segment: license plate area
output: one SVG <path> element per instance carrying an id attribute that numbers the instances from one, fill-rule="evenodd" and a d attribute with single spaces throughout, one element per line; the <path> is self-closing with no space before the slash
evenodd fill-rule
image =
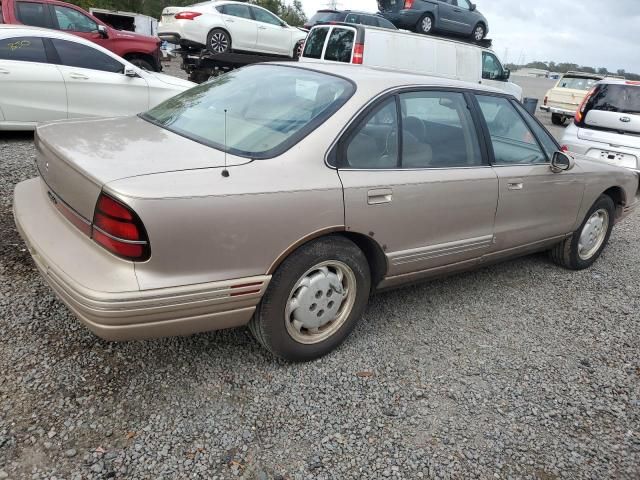
<path id="1" fill-rule="evenodd" d="M 601 160 L 601 161 L 616 165 L 624 164 L 625 165 L 631 163 L 635 164 L 637 160 L 636 156 L 629 154 L 605 150 L 592 150 L 588 156 Z"/>

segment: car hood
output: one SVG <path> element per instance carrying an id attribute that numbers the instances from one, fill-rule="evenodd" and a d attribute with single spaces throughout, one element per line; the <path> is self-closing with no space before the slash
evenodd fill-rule
<path id="1" fill-rule="evenodd" d="M 122 40 L 126 40 L 143 41 L 154 44 L 158 44 L 161 42 L 159 38 L 151 36 L 124 30 L 118 30 L 110 27 L 109 36 L 110 39 Z"/>

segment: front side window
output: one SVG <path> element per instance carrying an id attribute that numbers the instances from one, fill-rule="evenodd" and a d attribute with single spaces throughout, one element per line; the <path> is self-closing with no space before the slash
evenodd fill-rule
<path id="1" fill-rule="evenodd" d="M 482 157 L 475 128 L 463 93 L 426 91 L 400 94 L 402 118 L 402 168 L 441 168 L 470 167 L 482 165 Z"/>
<path id="2" fill-rule="evenodd" d="M 373 16 L 365 15 L 361 15 L 359 24 L 360 23 L 369 26 L 378 26 L 377 18 Z"/>
<path id="3" fill-rule="evenodd" d="M 348 14 L 344 20 L 345 23 L 360 23 L 359 18 L 360 17 L 356 14 Z"/>
<path id="4" fill-rule="evenodd" d="M 529 127 L 537 137 L 549 159 L 551 159 L 553 155 L 559 148 L 556 142 L 551 135 L 547 132 L 545 128 L 541 126 L 537 120 L 528 112 L 524 108 L 519 102 L 515 102 L 516 108 L 525 119 Z"/>
<path id="5" fill-rule="evenodd" d="M 98 26 L 96 22 L 90 19 L 90 18 L 74 9 L 57 5 L 53 6 L 60 30 L 88 33 L 96 32 L 98 30 Z"/>
<path id="6" fill-rule="evenodd" d="M 319 59 L 321 58 L 325 40 L 328 34 L 329 28 L 314 28 L 308 36 L 306 40 L 304 50 L 302 56 L 308 58 Z"/>
<path id="7" fill-rule="evenodd" d="M 385 19 L 381 17 L 378 18 L 379 25 L 380 27 L 390 29 L 396 30 L 397 29 L 392 23 Z"/>
<path id="8" fill-rule="evenodd" d="M 252 20 L 252 17 L 248 5 L 228 4 L 224 6 L 224 14 L 237 17 L 244 18 Z"/>
<path id="9" fill-rule="evenodd" d="M 347 168 L 368 169 L 393 169 L 399 166 L 398 120 L 396 100 L 394 96 L 384 101 L 370 112 L 363 120 L 354 133 L 349 136 L 344 151 L 344 159 L 343 166 Z"/>
<path id="10" fill-rule="evenodd" d="M 351 58 L 355 34 L 354 30 L 342 28 L 334 28 L 331 33 L 327 43 L 324 59 L 327 60 L 347 63 L 351 63 Z"/>
<path id="11" fill-rule="evenodd" d="M 494 153 L 494 164 L 501 165 L 536 164 L 547 162 L 547 157 L 540 147 L 531 131 L 510 101 L 502 97 L 476 95 L 480 108 L 489 130 Z"/>
<path id="12" fill-rule="evenodd" d="M 256 65 L 232 71 L 174 97 L 145 113 L 141 117 L 166 129 L 217 149 L 248 158 L 269 158 L 279 155 L 294 145 L 325 121 L 347 101 L 356 89 L 352 83 L 342 78 L 300 68 L 270 65 Z"/>
<path id="13" fill-rule="evenodd" d="M 256 21 L 269 24 L 280 26 L 282 25 L 282 22 L 276 17 L 272 14 L 260 8 L 251 7 L 252 8 Z"/>
<path id="14" fill-rule="evenodd" d="M 457 5 L 462 8 L 469 10 L 471 9 L 470 2 L 467 0 L 457 0 Z"/>
<path id="15" fill-rule="evenodd" d="M 89 69 L 121 74 L 124 70 L 124 65 L 110 56 L 91 47 L 78 43 L 65 40 L 55 39 L 51 39 L 60 59 L 62 65 L 73 67 Z"/>
<path id="16" fill-rule="evenodd" d="M 0 60 L 10 60 L 32 62 L 43 63 L 47 63 L 47 58 L 45 48 L 42 39 L 37 37 L 14 37 L 0 40 Z"/>
<path id="17" fill-rule="evenodd" d="M 483 60 L 482 79 L 501 80 L 503 76 L 503 69 L 499 61 L 496 56 L 492 54 L 487 52 L 483 52 Z"/>
<path id="18" fill-rule="evenodd" d="M 16 2 L 16 14 L 17 18 L 22 24 L 39 27 L 50 28 L 51 26 L 49 20 L 48 9 L 47 11 L 48 5 L 40 3 L 22 1 Z"/>

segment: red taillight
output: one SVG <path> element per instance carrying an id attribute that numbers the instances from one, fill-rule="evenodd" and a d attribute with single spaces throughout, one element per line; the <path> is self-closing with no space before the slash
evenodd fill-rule
<path id="1" fill-rule="evenodd" d="M 414 1 L 415 0 L 405 0 L 404 5 L 404 9 L 411 9 L 413 5 Z"/>
<path id="2" fill-rule="evenodd" d="M 586 106 L 587 103 L 591 97 L 595 92 L 597 88 L 597 85 L 590 90 L 584 98 L 575 114 L 575 123 L 578 124 L 582 122 L 584 118 L 584 113 Z"/>
<path id="3" fill-rule="evenodd" d="M 543 104 L 546 106 L 548 102 L 548 96 L 545 96 L 544 99 Z"/>
<path id="4" fill-rule="evenodd" d="M 193 20 L 197 17 L 202 15 L 203 14 L 199 12 L 185 11 L 184 12 L 180 12 L 175 15 L 175 19 L 182 20 Z"/>
<path id="5" fill-rule="evenodd" d="M 353 52 L 352 63 L 355 64 L 363 64 L 364 44 L 360 43 L 356 43 L 354 47 Z"/>
<path id="6" fill-rule="evenodd" d="M 148 259 L 150 253 L 149 244 L 146 232 L 142 223 L 135 213 L 125 205 L 101 192 L 96 205 L 92 227 L 92 238 L 104 248 L 114 254 L 129 260 L 140 261 Z"/>
<path id="7" fill-rule="evenodd" d="M 640 81 L 626 81 L 625 83 L 628 85 L 640 85 Z"/>
<path id="8" fill-rule="evenodd" d="M 566 145 L 562 145 L 560 149 L 561 149 L 562 152 L 567 152 L 569 150 L 567 146 Z"/>

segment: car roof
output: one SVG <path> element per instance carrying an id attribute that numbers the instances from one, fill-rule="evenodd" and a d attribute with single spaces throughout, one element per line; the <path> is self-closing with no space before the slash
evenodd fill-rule
<path id="1" fill-rule="evenodd" d="M 377 12 L 370 12 L 355 10 L 348 10 L 350 9 L 343 10 L 325 9 L 321 9 L 316 12 L 317 13 L 348 13 L 361 14 L 375 16 L 382 16 Z"/>
<path id="2" fill-rule="evenodd" d="M 320 73 L 326 73 L 346 78 L 354 82 L 356 86 L 365 85 L 381 91 L 406 86 L 421 86 L 451 88 L 456 88 L 479 91 L 506 96 L 511 95 L 502 90 L 475 83 L 440 77 L 430 76 L 407 72 L 399 72 L 392 69 L 360 65 L 335 63 L 319 61 L 305 61 L 304 63 L 278 62 L 270 62 L 271 65 L 279 65 L 316 71 Z"/>

